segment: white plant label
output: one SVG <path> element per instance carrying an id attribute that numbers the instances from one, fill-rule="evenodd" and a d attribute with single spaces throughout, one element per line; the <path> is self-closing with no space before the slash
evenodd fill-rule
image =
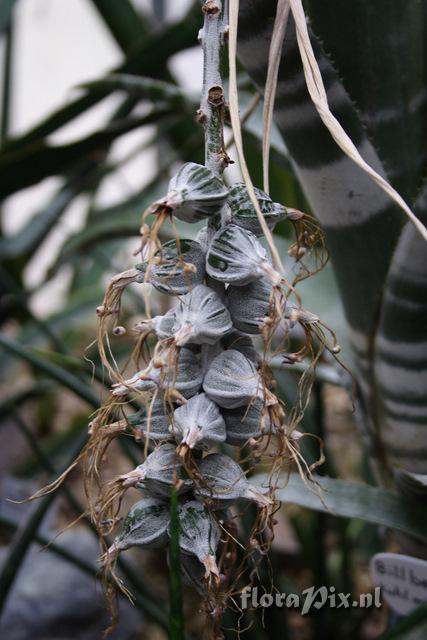
<path id="1" fill-rule="evenodd" d="M 374 584 L 381 588 L 382 597 L 395 612 L 401 615 L 407 615 L 420 605 L 427 602 L 427 561 L 404 555 L 389 553 L 379 553 L 372 557 L 370 564 L 370 571 Z"/>

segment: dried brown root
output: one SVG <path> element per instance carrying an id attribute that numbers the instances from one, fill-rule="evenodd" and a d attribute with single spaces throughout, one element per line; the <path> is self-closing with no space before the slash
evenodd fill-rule
<path id="1" fill-rule="evenodd" d="M 324 235 L 322 230 L 317 220 L 311 216 L 295 209 L 288 208 L 288 218 L 292 223 L 294 227 L 296 237 L 295 241 L 288 250 L 288 254 L 300 265 L 300 269 L 295 279 L 294 284 L 318 273 L 326 264 L 329 258 L 329 255 L 325 246 Z M 314 255 L 314 268 L 310 269 L 304 261 L 304 257 Z"/>
<path id="2" fill-rule="evenodd" d="M 109 337 L 110 330 L 115 331 L 112 326 L 116 323 L 120 313 L 122 295 L 125 288 L 130 284 L 136 282 L 141 282 L 142 276 L 141 272 L 136 269 L 130 269 L 118 274 L 111 279 L 106 291 L 102 305 L 97 308 L 96 312 L 99 318 L 97 332 L 97 344 L 100 357 L 103 365 L 108 372 L 112 380 L 121 380 L 122 378 L 119 369 L 112 352 Z"/>

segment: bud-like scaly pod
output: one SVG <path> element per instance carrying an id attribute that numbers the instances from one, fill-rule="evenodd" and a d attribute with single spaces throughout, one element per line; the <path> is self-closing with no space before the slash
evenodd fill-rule
<path id="1" fill-rule="evenodd" d="M 205 457 L 199 464 L 199 471 L 207 485 L 199 486 L 195 489 L 195 493 L 212 499 L 219 508 L 224 508 L 236 501 L 242 499 L 249 500 L 255 502 L 261 506 L 267 506 L 271 504 L 271 500 L 258 488 L 254 486 L 248 481 L 239 465 L 227 455 L 217 453 L 213 453 Z"/>
<path id="2" fill-rule="evenodd" d="M 119 552 L 135 546 L 147 548 L 164 546 L 168 541 L 168 528 L 170 520 L 169 508 L 168 504 L 157 499 L 151 498 L 145 498 L 133 505 L 123 523 L 122 529 L 120 533 L 115 539 L 107 553 L 113 557 Z"/>
<path id="3" fill-rule="evenodd" d="M 192 162 L 188 162 L 182 166 L 176 175 L 170 180 L 166 197 L 155 204 L 156 207 L 162 206 L 172 210 L 173 215 L 186 223 L 194 223 L 218 213 L 227 199 L 228 191 L 222 180 L 217 177 L 207 167 Z"/>
<path id="4" fill-rule="evenodd" d="M 206 508 L 199 501 L 194 500 L 184 503 L 178 506 L 178 516 L 180 528 L 179 544 L 182 552 L 196 556 L 205 567 L 205 577 L 208 578 L 211 574 L 218 577 L 219 573 L 216 561 L 216 552 L 220 538 L 220 530 L 218 525 L 215 520 Z"/>
<path id="5" fill-rule="evenodd" d="M 258 217 L 244 183 L 236 183 L 230 188 L 227 203 L 231 210 L 232 217 L 231 222 L 236 225 L 246 229 L 258 236 L 262 236 L 263 232 L 259 222 Z M 273 202 L 269 196 L 265 192 L 258 188 L 254 188 L 260 209 L 269 228 L 273 230 L 276 224 L 287 217 L 287 210 L 283 205 Z"/>
<path id="6" fill-rule="evenodd" d="M 163 245 L 162 250 L 157 251 L 154 256 L 153 263 L 149 268 L 149 282 L 159 291 L 172 295 L 183 295 L 189 292 L 198 284 L 203 282 L 205 275 L 205 255 L 200 244 L 195 241 L 186 239 L 178 241 L 174 240 L 170 240 Z M 136 267 L 145 273 L 148 267 L 148 263 L 142 263 Z"/>
<path id="7" fill-rule="evenodd" d="M 249 404 L 252 399 L 263 396 L 263 390 L 260 377 L 254 365 L 248 358 L 238 351 L 234 349 L 227 349 L 213 359 L 203 382 L 203 389 L 208 396 L 222 408 L 231 409 Z"/>
<path id="8" fill-rule="evenodd" d="M 176 344 L 181 346 L 187 343 L 200 344 L 214 344 L 226 333 L 232 328 L 232 324 L 229 312 L 221 301 L 218 295 L 211 289 L 204 285 L 198 285 L 188 294 L 181 298 L 180 304 L 174 310 L 174 320 L 172 331 Z"/>
<path id="9" fill-rule="evenodd" d="M 156 388 L 164 392 L 175 389 L 185 398 L 189 398 L 198 392 L 202 383 L 203 374 L 198 355 L 191 350 L 186 348 L 182 348 L 179 353 L 176 373 L 170 367 L 166 357 L 163 363 L 161 363 L 151 360 L 146 369 L 140 371 L 130 378 L 121 383 L 114 384 L 112 394 L 115 396 L 124 396 L 133 391 L 138 391 L 147 392 Z"/>
<path id="10" fill-rule="evenodd" d="M 205 394 L 201 393 L 193 397 L 185 404 L 175 410 L 171 430 L 174 435 L 179 437 L 182 443 L 188 445 L 189 449 L 202 445 L 207 446 L 219 442 L 223 442 L 226 436 L 224 420 L 217 405 Z"/>
<path id="11" fill-rule="evenodd" d="M 145 462 L 137 467 L 132 471 L 120 477 L 124 486 L 133 486 L 147 491 L 152 496 L 162 499 L 170 497 L 172 486 L 176 486 L 176 489 L 179 494 L 184 493 L 190 490 L 193 482 L 185 476 L 184 468 L 176 451 L 175 445 L 166 443 L 159 446 L 146 458 Z"/>
<path id="12" fill-rule="evenodd" d="M 257 438 L 269 432 L 270 426 L 270 422 L 267 415 L 263 423 L 263 408 L 264 404 L 262 400 L 258 398 L 249 405 L 230 410 L 223 410 L 222 413 L 226 427 L 226 443 L 236 446 L 241 446 L 251 438 Z"/>
<path id="13" fill-rule="evenodd" d="M 221 282 L 241 286 L 265 276 L 269 278 L 275 285 L 281 282 L 281 276 L 272 266 L 268 258 L 267 253 L 253 233 L 234 224 L 229 224 L 216 232 L 210 244 L 206 258 L 206 271 L 213 278 Z"/>

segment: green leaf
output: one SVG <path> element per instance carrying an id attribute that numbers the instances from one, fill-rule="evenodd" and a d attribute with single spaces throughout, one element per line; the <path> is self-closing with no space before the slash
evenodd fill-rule
<path id="1" fill-rule="evenodd" d="M 80 177 L 69 180 L 58 191 L 54 196 L 46 208 L 33 215 L 28 224 L 16 234 L 12 236 L 3 237 L 0 241 L 0 259 L 2 260 L 19 257 L 30 257 L 59 219 L 73 199 L 77 196 L 85 183 Z"/>
<path id="2" fill-rule="evenodd" d="M 283 482 L 284 487 L 276 490 L 276 497 L 283 502 L 298 505 L 340 517 L 360 519 L 375 524 L 398 530 L 427 543 L 427 513 L 419 507 L 419 503 L 403 498 L 383 489 L 348 481 L 323 477 L 314 477 L 321 489 L 322 501 L 315 492 L 316 486 L 311 484 L 312 490 L 308 487 L 297 473 L 291 473 L 287 485 L 285 476 Z M 264 475 L 255 475 L 250 480 L 262 485 L 268 478 Z"/>
<path id="3" fill-rule="evenodd" d="M 426 637 L 427 633 L 427 604 L 422 604 L 410 614 L 402 619 L 389 630 L 388 630 L 379 636 L 378 640 L 420 640 Z"/>
<path id="4" fill-rule="evenodd" d="M 55 498 L 55 492 L 51 492 L 40 499 L 34 506 L 27 520 L 22 527 L 18 531 L 9 549 L 6 557 L 4 561 L 0 575 L 0 613 L 5 604 L 15 579 L 24 559 L 27 551 L 36 534 L 39 527 L 52 503 Z M 70 452 L 61 472 L 65 471 L 82 449 L 87 440 L 87 436 L 84 432 L 79 438 Z"/>
<path id="5" fill-rule="evenodd" d="M 4 31 L 8 27 L 11 17 L 13 8 L 15 4 L 16 0 L 2 0 L 0 3 L 0 33 Z"/>
<path id="6" fill-rule="evenodd" d="M 180 51 L 197 44 L 197 32 L 200 26 L 200 7 L 197 2 L 179 22 L 167 26 L 160 31 L 147 36 L 142 43 L 135 48 L 123 64 L 115 69 L 115 73 L 126 73 L 156 77 L 165 73 L 166 64 L 171 56 Z M 21 136 L 8 140 L 3 148 L 10 150 L 25 147 L 40 140 L 66 124 L 99 102 L 109 94 L 106 90 L 90 94 L 86 94 L 80 97 L 49 115 L 44 120 Z"/>
<path id="7" fill-rule="evenodd" d="M 184 627 L 181 578 L 180 545 L 179 545 L 180 525 L 178 515 L 178 500 L 176 488 L 172 486 L 170 505 L 170 527 L 169 531 L 170 537 L 170 546 L 169 587 L 170 612 L 169 625 L 169 640 L 184 640 Z"/>
<path id="8" fill-rule="evenodd" d="M 195 96 L 194 98 L 177 86 L 168 82 L 147 77 L 142 77 L 129 74 L 112 74 L 103 78 L 82 84 L 81 88 L 89 92 L 103 92 L 124 91 L 133 96 L 142 99 L 158 102 L 162 101 L 177 108 L 188 108 L 195 109 L 196 103 Z"/>
<path id="9" fill-rule="evenodd" d="M 75 142 L 65 145 L 51 146 L 43 141 L 10 150 L 6 149 L 0 155 L 0 177 L 2 185 L 0 189 L 0 198 L 4 198 L 18 190 L 35 184 L 47 176 L 60 174 L 70 169 L 76 163 L 80 162 L 82 158 L 99 161 L 104 159 L 105 152 L 110 144 L 116 139 L 122 135 L 140 127 L 157 122 L 173 112 L 167 108 L 157 108 L 145 116 L 137 118 L 131 117 L 112 122 L 103 129 Z"/>
<path id="10" fill-rule="evenodd" d="M 102 17 L 116 41 L 122 49 L 125 54 L 149 33 L 149 26 L 142 17 L 135 9 L 130 0 L 120 0 L 120 2 L 111 2 L 111 0 L 91 0 Z"/>
<path id="11" fill-rule="evenodd" d="M 47 375 L 75 393 L 78 396 L 97 409 L 99 405 L 99 399 L 96 394 L 92 391 L 89 385 L 64 369 L 42 358 L 31 349 L 21 345 L 14 340 L 4 335 L 0 335 L 0 344 L 3 348 L 34 367 L 39 371 Z"/>

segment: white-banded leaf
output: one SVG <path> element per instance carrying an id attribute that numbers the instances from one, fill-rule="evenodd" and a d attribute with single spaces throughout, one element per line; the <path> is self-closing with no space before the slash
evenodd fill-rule
<path id="1" fill-rule="evenodd" d="M 158 203 L 169 207 L 177 218 L 188 223 L 194 223 L 218 213 L 226 201 L 228 194 L 228 190 L 222 181 L 217 177 L 207 167 L 192 162 L 188 162 L 182 166 L 176 175 L 170 180 L 166 197 Z"/>
<path id="2" fill-rule="evenodd" d="M 216 232 L 210 244 L 206 258 L 206 271 L 213 278 L 221 282 L 241 286 L 265 276 L 269 277 L 275 283 L 280 282 L 280 276 L 273 268 L 269 261 L 265 250 L 253 233 L 234 224 L 229 224 Z"/>
<path id="3" fill-rule="evenodd" d="M 178 515 L 180 526 L 180 536 L 179 540 L 180 546 L 183 552 L 188 554 L 195 555 L 205 567 L 205 576 L 207 577 L 211 573 L 218 576 L 219 572 L 216 563 L 216 553 L 220 538 L 220 530 L 218 525 L 213 517 L 205 507 L 199 501 L 193 500 L 179 505 L 178 511 Z"/>
<path id="4" fill-rule="evenodd" d="M 180 440 L 191 448 L 202 445 L 209 445 L 219 442 L 223 442 L 226 436 L 224 420 L 217 405 L 205 394 L 201 393 L 193 397 L 185 404 L 175 410 L 173 424 L 171 427 L 173 435 L 179 436 Z"/>
<path id="5" fill-rule="evenodd" d="M 263 232 L 259 222 L 258 217 L 250 198 L 245 183 L 236 183 L 230 188 L 227 202 L 232 212 L 232 223 L 248 230 L 258 236 L 262 236 Z M 286 218 L 287 214 L 287 210 L 283 205 L 273 202 L 269 196 L 265 192 L 258 188 L 254 188 L 260 209 L 269 228 L 273 230 L 275 225 L 280 221 Z"/>
<path id="6" fill-rule="evenodd" d="M 222 408 L 231 409 L 249 404 L 251 400 L 257 397 L 262 397 L 263 391 L 260 377 L 253 363 L 244 355 L 240 352 L 234 349 L 227 349 L 213 359 L 203 382 L 203 389 L 208 396 Z"/>
<path id="7" fill-rule="evenodd" d="M 122 530 L 113 543 L 113 548 L 120 550 L 125 550 L 134 546 L 147 547 L 157 547 L 164 546 L 168 540 L 168 526 L 170 521 L 169 506 L 160 500 L 152 498 L 145 498 L 133 505 L 123 523 Z"/>
<path id="8" fill-rule="evenodd" d="M 218 507 L 223 508 L 236 501 L 242 499 L 252 501 L 261 506 L 267 506 L 272 502 L 259 488 L 252 485 L 246 478 L 240 466 L 228 456 L 223 454 L 214 453 L 205 457 L 199 464 L 199 472 L 208 485 L 207 487 L 198 486 L 194 491 L 202 496 L 209 497 L 216 502 Z"/>
<path id="9" fill-rule="evenodd" d="M 214 344 L 231 329 L 232 324 L 229 312 L 215 292 L 205 285 L 198 285 L 188 294 L 182 297 L 180 303 L 173 311 L 174 320 L 172 331 L 177 345 L 181 346 L 187 343 L 200 344 Z"/>

